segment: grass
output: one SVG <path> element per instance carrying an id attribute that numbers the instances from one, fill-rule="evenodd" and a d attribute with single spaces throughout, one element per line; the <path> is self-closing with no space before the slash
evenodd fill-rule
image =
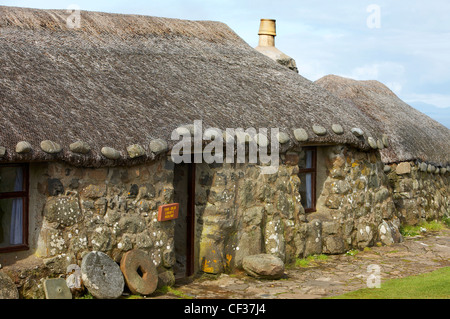
<path id="1" fill-rule="evenodd" d="M 402 226 L 400 229 L 400 233 L 405 237 L 411 237 L 415 236 L 420 235 L 421 232 L 426 231 L 439 231 L 447 227 L 449 227 L 450 221 L 450 219 L 443 218 L 442 221 L 437 221 L 423 222 L 418 225 L 414 226 L 408 225 Z"/>
<path id="2" fill-rule="evenodd" d="M 166 294 L 168 293 L 173 295 L 181 299 L 193 299 L 193 297 L 187 295 L 180 291 L 169 286 L 164 286 L 155 291 L 162 294 Z"/>
<path id="3" fill-rule="evenodd" d="M 317 265 L 318 262 L 328 260 L 329 257 L 327 255 L 321 254 L 319 255 L 315 255 L 309 256 L 306 258 L 301 259 L 297 258 L 295 262 L 295 266 L 298 267 L 307 267 Z"/>
<path id="4" fill-rule="evenodd" d="M 429 273 L 397 279 L 394 279 L 381 283 L 381 288 L 367 288 L 355 291 L 338 296 L 332 297 L 332 299 L 450 299 L 450 267 L 446 267 Z"/>

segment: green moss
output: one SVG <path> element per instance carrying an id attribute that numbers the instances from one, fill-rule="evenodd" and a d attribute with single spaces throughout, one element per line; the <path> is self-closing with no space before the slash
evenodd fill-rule
<path id="1" fill-rule="evenodd" d="M 313 266 L 317 265 L 317 263 L 328 260 L 329 257 L 327 255 L 321 254 L 319 255 L 312 255 L 302 259 L 297 258 L 295 262 L 295 266 L 298 267 L 306 267 Z"/>

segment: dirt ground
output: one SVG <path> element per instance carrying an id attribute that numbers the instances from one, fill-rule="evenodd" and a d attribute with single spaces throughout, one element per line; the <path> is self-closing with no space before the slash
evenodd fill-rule
<path id="1" fill-rule="evenodd" d="M 381 284 L 387 280 L 430 272 L 439 268 L 450 266 L 450 230 L 446 229 L 438 232 L 428 232 L 418 236 L 405 238 L 402 243 L 379 247 L 372 247 L 363 251 L 358 251 L 355 255 L 347 254 L 329 256 L 327 260 L 311 262 L 307 267 L 286 267 L 284 278 L 279 280 L 257 280 L 248 276 L 244 273 L 228 275 L 212 276 L 205 275 L 188 283 L 177 283 L 174 288 L 174 293 L 168 293 L 154 298 L 168 299 L 175 298 L 210 299 L 315 299 L 342 294 L 377 284 L 377 278 Z"/>

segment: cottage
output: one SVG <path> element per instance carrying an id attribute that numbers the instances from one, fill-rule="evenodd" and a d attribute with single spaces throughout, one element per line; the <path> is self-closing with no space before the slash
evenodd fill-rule
<path id="1" fill-rule="evenodd" d="M 119 263 L 125 253 L 134 249 L 143 250 L 158 270 L 159 281 L 164 284 L 200 272 L 216 274 L 242 268 L 243 257 L 264 253 L 275 255 L 287 264 L 299 257 L 320 253 L 337 254 L 350 249 L 400 241 L 399 225 L 450 214 L 449 130 L 409 107 L 378 82 L 365 83 L 329 76 L 314 83 L 298 75 L 296 62 L 285 55 L 264 55 L 277 50 L 260 48 L 274 45 L 275 32 L 261 28 L 259 49 L 252 48 L 224 24 L 218 22 L 194 21 L 81 11 L 79 28 L 68 27 L 66 11 L 0 7 L 0 256 L 0 264 L 13 276 L 21 275 L 18 280 L 22 297 L 39 296 L 42 277 L 65 274 L 68 265 L 79 265 L 88 252 L 101 251 Z M 276 156 L 278 163 L 261 161 L 260 151 L 254 162 L 250 160 L 252 148 Z M 165 206 L 177 203 L 177 214 L 167 220 L 158 215 Z M 216 158 L 231 145 L 236 148 L 222 160 L 204 161 L 206 152 Z M 175 148 L 177 154 L 191 160 L 179 161 L 172 155 Z M 244 159 L 240 158 L 237 148 L 246 148 Z M 268 165 L 276 168 L 268 174 L 264 170 Z M 234 130 L 234 135 L 225 133 L 227 128 Z M 209 128 L 217 134 L 205 134 Z"/>

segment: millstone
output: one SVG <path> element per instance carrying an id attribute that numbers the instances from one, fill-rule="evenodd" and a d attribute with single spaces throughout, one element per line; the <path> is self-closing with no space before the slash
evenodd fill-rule
<path id="1" fill-rule="evenodd" d="M 135 249 L 124 254 L 121 260 L 120 267 L 125 278 L 126 283 L 128 287 L 133 294 L 149 295 L 156 290 L 158 283 L 158 273 L 154 264 L 150 257 L 143 250 Z"/>
<path id="2" fill-rule="evenodd" d="M 82 278 L 84 284 L 90 293 L 97 299 L 114 299 L 120 297 L 123 291 L 125 283 L 121 270 L 118 264 L 108 256 L 105 253 L 93 251 L 84 256 L 81 266 Z"/>

